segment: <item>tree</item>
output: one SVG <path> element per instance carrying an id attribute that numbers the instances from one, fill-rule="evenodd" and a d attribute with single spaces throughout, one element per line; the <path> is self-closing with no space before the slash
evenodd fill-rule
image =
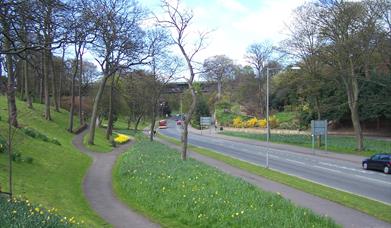
<path id="1" fill-rule="evenodd" d="M 265 103 L 266 105 L 264 85 L 266 80 L 262 73 L 263 73 L 264 66 L 270 59 L 271 55 L 273 51 L 273 48 L 270 42 L 266 41 L 262 43 L 255 43 L 249 46 L 247 50 L 246 58 L 248 62 L 255 70 L 256 74 L 258 78 L 258 99 L 260 109 L 259 111 L 261 115 L 265 115 Z"/>
<path id="2" fill-rule="evenodd" d="M 108 0 L 102 0 L 93 3 L 88 10 L 88 15 L 95 21 L 96 31 L 96 38 L 93 44 L 94 51 L 98 57 L 96 59 L 100 66 L 103 76 L 94 100 L 90 125 L 88 143 L 94 144 L 95 129 L 99 102 L 102 96 L 105 85 L 108 79 L 114 75 L 122 67 L 127 68 L 134 65 L 139 64 L 150 56 L 139 57 L 144 53 L 144 34 L 139 25 L 141 21 L 143 14 L 142 10 L 138 7 L 136 3 L 125 0 L 112 1 Z"/>
<path id="3" fill-rule="evenodd" d="M 370 79 L 370 72 L 369 68 L 372 67 L 370 63 L 378 46 L 379 41 L 383 28 L 379 21 L 378 13 L 373 11 L 373 7 L 368 7 L 373 4 L 372 1 L 354 2 L 348 2 L 335 0 L 321 4 L 317 16 L 320 31 L 320 35 L 327 43 L 327 47 L 322 50 L 328 63 L 335 71 L 339 76 L 340 81 L 345 87 L 352 121 L 357 141 L 357 150 L 362 151 L 364 148 L 362 131 L 359 112 L 360 85 L 361 80 L 365 78 Z"/>
<path id="4" fill-rule="evenodd" d="M 83 71 L 83 58 L 84 49 L 87 43 L 91 43 L 94 40 L 93 33 L 94 28 L 91 21 L 89 20 L 89 16 L 85 13 L 90 6 L 77 1 L 73 3 L 71 14 L 69 18 L 69 23 L 67 27 L 68 32 L 67 38 L 69 39 L 69 43 L 72 43 L 74 46 L 75 61 L 73 69 L 73 73 L 71 83 L 71 103 L 69 117 L 69 124 L 68 131 L 71 132 L 73 131 L 74 114 L 75 102 L 75 85 L 77 76 L 79 76 L 79 122 L 81 126 L 83 124 L 83 120 L 81 112 L 82 110 L 81 88 Z"/>
<path id="5" fill-rule="evenodd" d="M 171 3 L 171 1 L 165 0 L 161 0 L 162 6 L 167 19 L 157 19 L 160 24 L 165 27 L 171 30 L 171 37 L 173 42 L 179 49 L 182 55 L 186 62 L 189 73 L 189 77 L 184 78 L 188 85 L 191 92 L 192 98 L 192 102 L 190 107 L 186 115 L 184 123 L 184 128 L 181 139 L 182 143 L 182 160 L 186 160 L 187 158 L 188 130 L 188 126 L 195 109 L 197 99 L 193 83 L 195 75 L 196 75 L 194 58 L 199 51 L 203 48 L 205 44 L 205 40 L 207 33 L 200 33 L 197 39 L 196 38 L 196 43 L 193 49 L 188 48 L 187 43 L 190 35 L 188 29 L 191 22 L 193 18 L 193 14 L 189 11 L 185 9 L 180 8 L 180 2 L 178 1 Z"/>
<path id="6" fill-rule="evenodd" d="M 202 77 L 208 81 L 217 82 L 217 100 L 221 100 L 222 86 L 222 82 L 227 79 L 232 79 L 233 77 L 234 71 L 234 67 L 233 60 L 224 55 L 217 55 L 204 60 L 203 67 L 203 72 Z"/>

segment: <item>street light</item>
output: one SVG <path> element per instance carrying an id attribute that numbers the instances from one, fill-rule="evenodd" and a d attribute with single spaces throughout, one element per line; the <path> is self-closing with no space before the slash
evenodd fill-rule
<path id="1" fill-rule="evenodd" d="M 269 151 L 270 145 L 269 147 L 270 136 L 270 132 L 269 113 L 269 72 L 270 70 L 274 70 L 281 69 L 280 67 L 272 68 L 267 67 L 266 69 L 267 71 L 266 82 L 267 86 L 266 90 L 267 95 L 266 104 L 266 112 L 267 130 L 267 142 L 266 161 L 266 168 L 270 167 L 269 166 Z M 290 69 L 294 70 L 298 70 L 302 69 L 298 66 L 292 66 L 294 67 L 290 67 Z"/>

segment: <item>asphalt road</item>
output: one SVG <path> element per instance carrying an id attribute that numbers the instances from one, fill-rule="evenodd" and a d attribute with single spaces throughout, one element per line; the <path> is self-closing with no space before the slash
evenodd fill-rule
<path id="1" fill-rule="evenodd" d="M 237 140 L 234 141 L 215 137 L 207 131 L 202 135 L 189 132 L 189 143 L 193 145 L 204 147 L 233 157 L 259 165 L 265 166 L 267 153 L 269 158 L 269 167 L 278 171 L 303 178 L 338 189 L 360 195 L 386 203 L 391 204 L 391 175 L 373 171 L 363 170 L 360 163 L 354 163 L 352 162 L 299 153 L 293 151 L 269 148 L 264 146 L 251 144 Z M 159 131 L 162 134 L 179 139 L 181 131 L 181 127 L 176 125 L 174 121 L 168 120 L 168 129 L 163 129 Z"/>

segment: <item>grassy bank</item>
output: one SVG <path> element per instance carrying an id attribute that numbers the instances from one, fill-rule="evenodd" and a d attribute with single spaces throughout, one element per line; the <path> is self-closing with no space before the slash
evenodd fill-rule
<path id="1" fill-rule="evenodd" d="M 236 159 L 211 150 L 190 145 L 189 148 L 193 151 L 213 158 L 224 162 L 228 164 L 266 178 L 292 187 L 297 189 L 340 204 L 360 211 L 387 222 L 391 223 L 391 217 L 389 216 L 391 211 L 391 206 L 363 197 L 342 191 L 337 190 L 329 187 L 305 180 L 292 176 L 268 169 L 242 161 Z M 163 139 L 178 145 L 181 143 L 177 140 L 166 136 L 158 135 Z"/>
<path id="2" fill-rule="evenodd" d="M 102 227 L 105 223 L 90 207 L 84 196 L 82 189 L 82 182 L 85 174 L 91 163 L 91 159 L 87 156 L 79 152 L 72 144 L 72 140 L 74 135 L 67 132 L 68 112 L 62 110 L 60 113 L 56 112 L 52 112 L 52 121 L 47 121 L 41 116 L 44 111 L 44 106 L 40 104 L 34 104 L 34 109 L 27 109 L 25 103 L 17 101 L 19 124 L 23 127 L 28 127 L 47 136 L 52 139 L 56 139 L 61 145 L 56 144 L 26 135 L 19 129 L 15 130 L 13 141 L 14 151 L 20 154 L 18 161 L 13 163 L 14 194 L 24 196 L 33 203 L 40 204 L 47 208 L 57 208 L 59 214 L 69 217 L 75 216 L 78 221 L 84 220 L 88 226 L 95 227 Z M 8 191 L 8 165 L 7 154 L 0 152 L 0 184 L 3 191 Z M 7 111 L 2 107 L 7 107 L 6 97 L 0 95 L 0 114 L 1 118 L 0 123 L 0 134 L 4 136 L 7 132 Z"/>
<path id="3" fill-rule="evenodd" d="M 331 219 L 319 216 L 306 209 L 297 207 L 277 194 L 265 192 L 242 180 L 228 175 L 192 159 L 184 162 L 176 151 L 158 143 L 145 140 L 140 140 L 133 146 L 131 150 L 120 157 L 114 170 L 114 187 L 117 194 L 126 204 L 140 211 L 165 226 L 172 227 L 338 227 Z"/>
<path id="4" fill-rule="evenodd" d="M 355 150 L 356 146 L 356 141 L 354 137 L 346 136 L 339 136 L 329 135 L 328 138 L 328 151 L 366 156 L 370 156 L 376 153 L 391 153 L 391 141 L 365 138 L 364 141 L 365 151 L 359 152 Z M 270 141 L 274 143 L 295 145 L 310 148 L 312 148 L 312 142 L 311 136 L 307 135 L 292 135 L 272 134 L 270 140 Z M 249 133 L 241 132 L 226 131 L 221 134 L 230 136 L 239 137 L 263 141 L 266 141 L 266 134 Z M 325 149 L 324 144 L 320 149 Z"/>
<path id="5" fill-rule="evenodd" d="M 61 216 L 56 213 L 56 209 L 47 209 L 43 208 L 38 205 L 31 204 L 28 200 L 20 199 L 15 199 L 11 200 L 7 197 L 3 196 L 0 196 L 0 227 L 39 227 L 43 228 L 50 227 L 64 228 L 71 227 L 78 227 L 83 226 L 84 222 L 75 220 L 74 217 L 65 217 Z"/>
<path id="6" fill-rule="evenodd" d="M 113 148 L 109 141 L 109 140 L 106 139 L 106 129 L 97 127 L 95 132 L 94 145 L 92 145 L 88 144 L 88 139 L 89 135 L 88 133 L 84 135 L 83 142 L 84 145 L 90 150 L 95 152 L 106 153 L 112 151 Z"/>

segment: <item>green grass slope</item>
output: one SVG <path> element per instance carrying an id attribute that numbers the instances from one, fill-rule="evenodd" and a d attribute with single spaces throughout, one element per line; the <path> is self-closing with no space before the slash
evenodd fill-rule
<path id="1" fill-rule="evenodd" d="M 23 196 L 27 198 L 32 202 L 42 205 L 47 208 L 56 208 L 61 215 L 68 216 L 73 216 L 79 221 L 84 220 L 88 226 L 99 227 L 104 226 L 105 222 L 92 210 L 83 194 L 82 187 L 82 182 L 85 174 L 91 163 L 91 159 L 87 156 L 79 152 L 72 144 L 72 138 L 75 136 L 66 131 L 68 120 L 68 112 L 62 109 L 61 113 L 52 111 L 52 121 L 47 121 L 43 118 L 44 106 L 40 104 L 34 104 L 34 109 L 27 109 L 25 103 L 17 101 L 19 124 L 23 127 L 28 127 L 46 135 L 50 138 L 56 138 L 62 145 L 58 145 L 28 136 L 19 129 L 15 131 L 13 142 L 14 150 L 22 155 L 22 159 L 29 157 L 34 158 L 31 164 L 25 161 L 13 162 L 14 184 L 14 194 Z M 8 169 L 8 162 L 6 153 L 0 153 L 0 183 L 3 191 L 7 191 Z M 7 104 L 6 97 L 0 95 L 0 135 L 5 136 L 7 132 Z"/>
<path id="2" fill-rule="evenodd" d="M 183 162 L 176 151 L 156 142 L 140 140 L 127 152 L 121 155 L 116 164 L 113 175 L 114 179 L 114 188 L 117 194 L 125 203 L 141 212 L 166 227 L 339 227 L 329 218 L 319 216 L 307 209 L 300 208 L 277 194 L 266 192 L 240 179 L 227 175 L 216 169 L 192 159 Z"/>

